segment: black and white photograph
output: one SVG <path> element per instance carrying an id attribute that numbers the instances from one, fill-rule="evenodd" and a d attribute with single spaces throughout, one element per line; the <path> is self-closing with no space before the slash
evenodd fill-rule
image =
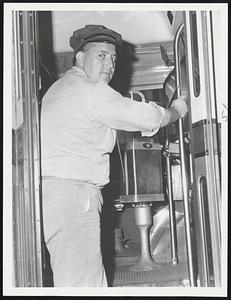
<path id="1" fill-rule="evenodd" d="M 154 296 L 227 296 L 228 212 L 228 137 L 228 3 L 207 3 L 42 3 L 4 3 L 3 62 L 3 245 L 3 296 Z"/>

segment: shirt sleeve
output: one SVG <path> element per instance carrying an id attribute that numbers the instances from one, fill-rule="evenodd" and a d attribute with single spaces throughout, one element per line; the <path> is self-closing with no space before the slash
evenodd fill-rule
<path id="1" fill-rule="evenodd" d="M 153 102 L 148 103 L 138 102 L 130 99 L 121 95 L 105 83 L 99 81 L 93 88 L 90 94 L 88 101 L 88 110 L 90 118 L 96 121 L 115 129 L 130 131 L 142 131 L 146 133 L 155 134 L 159 129 L 162 123 L 165 118 L 165 109 L 159 106 Z"/>

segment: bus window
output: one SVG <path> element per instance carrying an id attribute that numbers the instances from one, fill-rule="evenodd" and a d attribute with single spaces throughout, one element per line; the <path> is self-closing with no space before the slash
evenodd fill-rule
<path id="1" fill-rule="evenodd" d="M 198 97 L 200 93 L 200 77 L 199 68 L 198 49 L 198 45 L 197 30 L 196 13 L 194 10 L 190 15 L 190 20 L 192 31 L 192 41 L 191 41 L 193 46 L 192 47 L 192 53 L 193 63 L 192 61 L 193 69 L 193 79 L 194 93 L 195 97 Z"/>

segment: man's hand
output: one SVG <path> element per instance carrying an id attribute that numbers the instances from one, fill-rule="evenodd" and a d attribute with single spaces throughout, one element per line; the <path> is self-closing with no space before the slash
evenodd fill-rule
<path id="1" fill-rule="evenodd" d="M 188 111 L 188 94 L 187 92 L 183 92 L 180 97 L 172 101 L 170 107 L 166 108 L 165 113 L 165 117 L 161 125 L 161 127 L 163 127 L 169 124 L 174 122 L 180 118 L 183 118 L 186 114 Z"/>
<path id="2" fill-rule="evenodd" d="M 175 109 L 181 118 L 185 116 L 188 111 L 188 96 L 187 92 L 182 92 L 181 96 L 178 98 L 172 101 L 172 103 L 170 107 Z"/>

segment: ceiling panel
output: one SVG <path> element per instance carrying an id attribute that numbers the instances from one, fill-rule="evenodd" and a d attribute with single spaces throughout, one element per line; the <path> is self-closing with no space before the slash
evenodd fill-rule
<path id="1" fill-rule="evenodd" d="M 71 50 L 69 43 L 69 38 L 76 29 L 83 27 L 87 24 L 99 24 L 107 27 L 120 33 L 125 41 L 135 45 L 169 41 L 172 41 L 174 37 L 172 27 L 169 22 L 166 12 L 161 11 L 52 11 L 53 37 L 53 48 L 55 53 L 63 52 L 67 52 Z"/>

